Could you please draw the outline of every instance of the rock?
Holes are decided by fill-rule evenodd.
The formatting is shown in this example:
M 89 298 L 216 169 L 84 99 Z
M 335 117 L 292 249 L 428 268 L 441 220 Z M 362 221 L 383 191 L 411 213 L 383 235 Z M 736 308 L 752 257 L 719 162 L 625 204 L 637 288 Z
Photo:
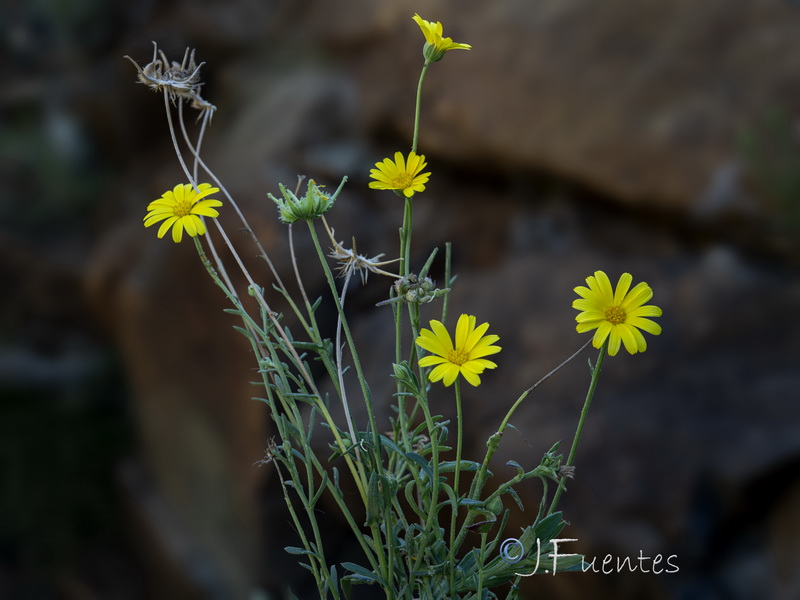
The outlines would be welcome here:
M 797 9 L 789 3 L 765 3 L 749 0 L 733 11 L 721 0 L 705 3 L 700 11 L 692 1 L 628 3 L 619 1 L 597 4 L 589 1 L 529 3 L 521 0 L 465 7 L 455 0 L 440 0 L 425 7 L 423 17 L 444 22 L 446 35 L 473 45 L 472 52 L 455 51 L 431 68 L 425 82 L 420 148 L 426 153 L 501 170 L 533 169 L 577 182 L 617 202 L 643 209 L 688 210 L 702 199 L 720 167 L 740 154 L 738 141 L 742 126 L 759 120 L 772 106 L 795 105 L 800 44 L 792 26 Z M 416 7 L 395 13 L 393 27 L 376 17 L 366 25 L 376 38 L 369 47 L 359 46 L 366 34 L 352 33 L 350 39 L 365 121 L 371 129 L 388 124 L 401 140 L 407 139 L 413 116 L 413 91 L 421 65 L 420 56 L 413 48 L 417 28 L 410 18 Z M 320 23 L 318 33 L 338 48 L 344 43 L 336 29 Z M 371 3 L 350 3 L 340 16 L 375 13 L 360 10 Z
M 213 569 L 200 569 L 192 576 L 204 573 L 213 579 L 193 581 L 210 598 L 240 597 L 254 585 L 254 571 L 258 562 L 260 517 L 257 497 L 266 472 L 254 466 L 263 453 L 267 416 L 261 403 L 253 400 L 253 368 L 245 340 L 231 331 L 234 319 L 222 312 L 225 300 L 220 291 L 208 279 L 191 244 L 177 246 L 167 239 L 160 240 L 137 224 L 116 233 L 101 247 L 89 272 L 87 283 L 97 318 L 106 325 L 123 359 L 135 401 L 131 408 L 147 473 L 165 510 L 179 514 L 182 522 L 177 531 L 191 536 L 178 544 L 192 546 L 192 555 L 213 563 Z M 144 505 L 134 510 L 152 527 L 151 509 Z

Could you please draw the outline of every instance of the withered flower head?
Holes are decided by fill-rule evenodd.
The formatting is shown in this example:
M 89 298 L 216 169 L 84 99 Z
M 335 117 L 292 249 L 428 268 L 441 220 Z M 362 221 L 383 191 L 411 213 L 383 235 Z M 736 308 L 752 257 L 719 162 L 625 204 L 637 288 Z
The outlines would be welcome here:
M 139 82 L 158 92 L 164 91 L 173 102 L 178 98 L 190 101 L 191 107 L 201 111 L 208 111 L 212 113 L 217 108 L 202 98 L 200 94 L 200 88 L 203 84 L 200 79 L 199 71 L 204 63 L 197 64 L 195 60 L 195 50 L 187 48 L 181 63 L 175 62 L 170 63 L 163 52 L 158 49 L 156 42 L 153 42 L 154 48 L 153 59 L 143 68 L 129 56 L 123 56 L 133 63 L 137 70 Z

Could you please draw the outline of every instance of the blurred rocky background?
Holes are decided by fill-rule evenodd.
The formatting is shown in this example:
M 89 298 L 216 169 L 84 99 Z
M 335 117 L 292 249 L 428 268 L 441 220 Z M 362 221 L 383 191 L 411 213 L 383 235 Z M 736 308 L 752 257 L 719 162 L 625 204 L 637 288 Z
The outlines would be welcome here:
M 148 63 L 154 41 L 175 61 L 191 46 L 205 63 L 203 96 L 219 108 L 206 138 L 205 158 L 247 210 L 264 245 L 288 277 L 287 232 L 265 195 L 305 174 L 334 187 L 344 174 L 351 178 L 329 219 L 341 240 L 356 235 L 361 253 L 394 255 L 402 207 L 391 194 L 367 190 L 372 163 L 409 144 L 423 39 L 411 15 L 445 22 L 445 34 L 475 49 L 451 53 L 431 68 L 424 87 L 420 146 L 433 172 L 428 190 L 415 203 L 415 263 L 420 266 L 432 249 L 452 240 L 457 281 L 451 307 L 489 321 L 501 338 L 500 367 L 465 395 L 467 455 L 481 456 L 486 439 L 516 395 L 584 343 L 574 331 L 573 287 L 598 268 L 615 278 L 625 270 L 653 287 L 664 331 L 643 354 L 608 359 L 563 507 L 575 550 L 602 557 L 676 556 L 677 574 L 576 575 L 525 579 L 528 597 L 731 599 L 800 599 L 800 242 L 800 3 L 784 0 L 639 1 L 307 0 L 72 2 L 7 0 L 0 9 L 0 307 L 0 599 L 277 599 L 290 586 L 302 600 L 313 597 L 304 574 L 281 549 L 295 542 L 270 466 L 257 466 L 270 435 L 269 418 L 252 385 L 253 362 L 219 291 L 209 282 L 190 244 L 175 245 L 140 226 L 148 202 L 183 179 L 168 136 L 162 97 L 135 83 L 135 70 L 123 55 Z M 537 390 L 513 421 L 520 432 L 507 434 L 495 471 L 511 458 L 531 468 L 555 440 L 570 442 L 588 381 L 585 354 Z M 376 397 L 389 399 L 390 316 L 373 304 L 386 296 L 388 281 L 374 277 L 349 297 L 356 334 L 370 349 L 369 370 Z M 325 293 L 303 235 L 296 239 L 310 294 Z M 437 389 L 437 411 L 452 416 L 451 396 Z M 522 495 L 534 507 L 540 490 L 533 484 Z M 245 256 L 255 256 L 244 234 L 236 236 Z M 265 267 L 254 259 L 250 266 L 269 284 Z M 323 521 L 336 534 L 334 515 Z

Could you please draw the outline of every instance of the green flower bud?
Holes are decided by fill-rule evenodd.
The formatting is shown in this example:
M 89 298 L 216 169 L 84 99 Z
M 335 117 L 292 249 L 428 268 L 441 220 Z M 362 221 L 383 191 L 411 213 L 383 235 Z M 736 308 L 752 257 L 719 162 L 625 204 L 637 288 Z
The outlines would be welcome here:
M 498 496 L 496 496 L 490 501 L 486 504 L 486 508 L 493 514 L 498 517 L 502 513 L 503 509 L 503 503 L 502 499 Z
M 280 221 L 289 224 L 301 220 L 309 220 L 317 218 L 326 213 L 333 205 L 347 178 L 345 176 L 334 194 L 328 197 L 322 190 L 323 186 L 317 185 L 313 179 L 308 182 L 306 194 L 299 198 L 282 184 L 278 184 L 283 198 L 277 198 L 268 192 L 268 196 L 278 207 Z
M 440 48 L 439 49 L 436 45 L 425 42 L 423 49 L 423 55 L 427 63 L 431 63 L 440 61 L 444 56 L 447 51 Z

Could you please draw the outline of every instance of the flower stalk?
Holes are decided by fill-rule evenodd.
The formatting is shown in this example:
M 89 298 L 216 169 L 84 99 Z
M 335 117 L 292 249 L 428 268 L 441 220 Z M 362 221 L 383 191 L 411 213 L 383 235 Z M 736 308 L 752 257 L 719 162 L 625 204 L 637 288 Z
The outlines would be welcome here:
M 591 373 L 590 385 L 581 411 L 575 435 L 571 446 L 566 465 L 568 468 L 573 466 L 577 449 L 588 414 L 589 409 L 596 389 L 605 356 L 607 352 L 608 341 L 601 347 L 594 367 L 590 365 Z M 557 489 L 547 514 L 553 514 L 565 489 L 565 483 L 568 476 L 562 476 L 559 481 Z

